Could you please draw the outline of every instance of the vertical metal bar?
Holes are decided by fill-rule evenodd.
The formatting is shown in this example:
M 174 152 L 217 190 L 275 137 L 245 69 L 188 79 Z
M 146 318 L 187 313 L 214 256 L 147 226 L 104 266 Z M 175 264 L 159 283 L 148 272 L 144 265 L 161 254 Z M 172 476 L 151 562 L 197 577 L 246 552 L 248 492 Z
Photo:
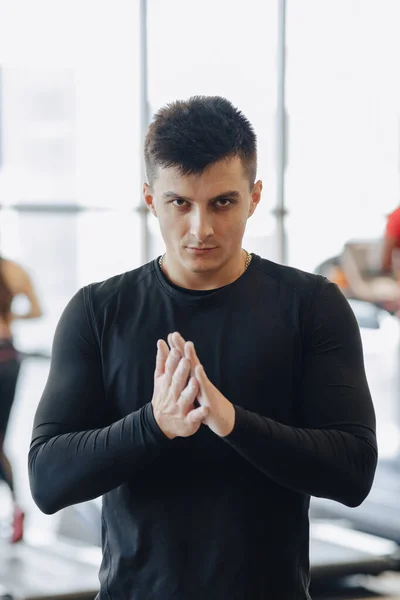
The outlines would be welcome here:
M 277 191 L 276 206 L 274 212 L 277 222 L 278 261 L 284 264 L 287 262 L 287 245 L 285 227 L 285 217 L 286 213 L 285 204 L 285 171 L 287 164 L 287 124 L 285 102 L 285 84 L 286 62 L 286 0 L 278 0 L 278 19 L 277 84 L 277 164 Z
M 2 82 L 2 70 L 0 66 L 0 170 L 1 170 L 3 159 L 3 116 L 2 107 L 3 109 L 2 102 L 3 95 Z
M 142 199 L 142 187 L 146 177 L 143 155 L 143 145 L 149 122 L 148 77 L 148 47 L 147 24 L 147 0 L 140 0 L 140 100 L 141 122 L 141 169 L 140 194 L 141 202 L 138 211 L 141 221 L 141 263 L 144 264 L 150 260 L 150 238 L 148 224 L 147 220 L 148 216 L 148 210 Z

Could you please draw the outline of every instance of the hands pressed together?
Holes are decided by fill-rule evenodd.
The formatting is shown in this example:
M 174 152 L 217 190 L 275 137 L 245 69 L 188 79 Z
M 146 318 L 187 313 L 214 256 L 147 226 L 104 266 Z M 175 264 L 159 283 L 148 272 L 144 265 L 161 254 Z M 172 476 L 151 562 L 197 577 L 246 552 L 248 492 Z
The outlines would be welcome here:
M 235 421 L 235 410 L 233 405 L 209 380 L 197 356 L 193 342 L 184 340 L 180 334 L 176 332 L 168 335 L 168 344 L 163 340 L 158 340 L 156 364 L 154 376 L 154 391 L 152 402 L 154 416 L 159 427 L 168 438 L 172 439 L 176 437 L 189 437 L 197 432 L 203 422 L 218 436 L 224 437 L 230 434 L 233 429 Z

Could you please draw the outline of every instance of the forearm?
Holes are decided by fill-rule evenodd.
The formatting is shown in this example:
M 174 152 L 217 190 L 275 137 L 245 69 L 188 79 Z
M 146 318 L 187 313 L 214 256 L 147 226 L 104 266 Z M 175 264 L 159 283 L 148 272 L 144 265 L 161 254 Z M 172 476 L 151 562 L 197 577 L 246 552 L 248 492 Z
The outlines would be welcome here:
M 329 498 L 350 506 L 357 506 L 365 499 L 371 487 L 376 466 L 377 456 L 374 432 L 361 426 L 357 426 L 357 434 L 335 429 L 301 429 L 288 426 L 245 410 L 241 407 L 235 406 L 236 417 L 233 432 L 223 439 L 252 464 L 277 483 L 294 491 L 313 496 Z
M 147 405 L 110 426 L 94 430 L 54 435 L 44 435 L 39 431 L 33 438 L 29 455 L 29 475 L 32 494 L 36 503 L 43 512 L 51 514 L 66 506 L 86 501 L 104 494 L 120 485 L 157 458 L 164 447 L 169 441 L 159 429 L 154 419 L 151 404 Z

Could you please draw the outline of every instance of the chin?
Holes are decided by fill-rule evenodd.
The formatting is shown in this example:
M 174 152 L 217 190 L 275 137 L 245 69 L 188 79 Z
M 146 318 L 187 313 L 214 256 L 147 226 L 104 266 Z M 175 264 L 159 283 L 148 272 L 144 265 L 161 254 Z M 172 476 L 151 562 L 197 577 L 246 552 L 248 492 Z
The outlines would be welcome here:
M 217 270 L 221 266 L 219 261 L 202 261 L 196 260 L 198 261 L 192 260 L 194 261 L 190 261 L 189 268 L 194 273 L 204 273 L 213 271 Z

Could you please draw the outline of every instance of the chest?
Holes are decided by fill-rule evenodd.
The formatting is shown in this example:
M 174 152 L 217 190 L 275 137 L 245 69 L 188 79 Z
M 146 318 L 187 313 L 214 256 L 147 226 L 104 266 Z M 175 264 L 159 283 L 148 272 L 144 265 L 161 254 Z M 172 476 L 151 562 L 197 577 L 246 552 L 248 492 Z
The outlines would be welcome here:
M 250 306 L 231 307 L 210 307 L 200 310 L 196 307 L 169 307 L 167 311 L 161 307 L 153 306 L 122 319 L 111 327 L 104 337 L 103 350 L 103 371 L 107 400 L 115 411 L 114 418 L 121 418 L 152 400 L 157 339 L 166 339 L 169 333 L 177 331 L 187 340 L 193 341 L 198 355 L 210 380 L 231 402 L 262 415 L 287 423 L 295 423 L 296 365 L 299 348 L 298 336 L 281 315 L 278 307 L 268 310 L 254 304 Z

